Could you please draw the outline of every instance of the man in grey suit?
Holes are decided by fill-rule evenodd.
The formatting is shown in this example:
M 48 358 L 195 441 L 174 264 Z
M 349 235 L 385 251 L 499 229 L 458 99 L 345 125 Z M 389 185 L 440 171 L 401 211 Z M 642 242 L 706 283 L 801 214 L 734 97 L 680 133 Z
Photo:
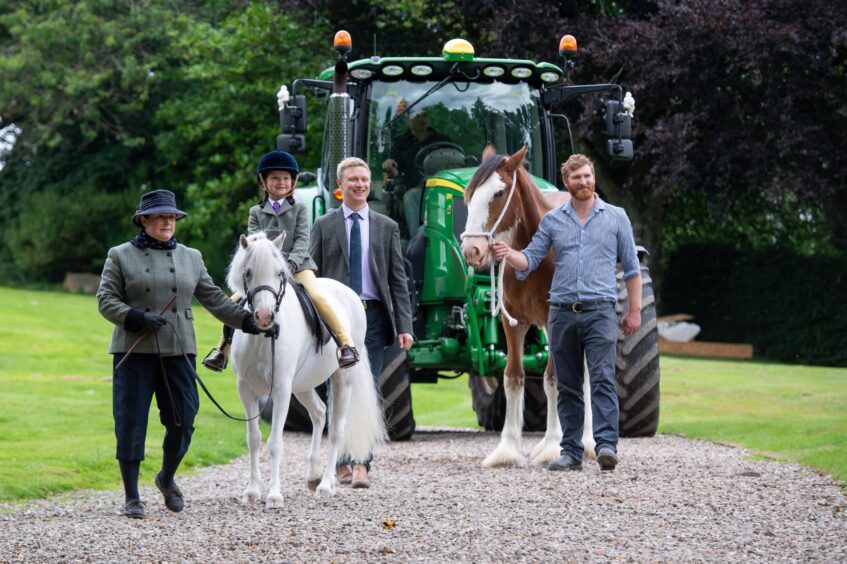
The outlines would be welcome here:
M 311 231 L 310 253 L 318 268 L 319 275 L 345 283 L 358 293 L 366 310 L 368 325 L 366 336 L 366 345 L 376 388 L 380 390 L 379 381 L 382 370 L 384 348 L 396 340 L 401 349 L 408 350 L 413 342 L 411 308 L 403 259 L 401 251 L 399 227 L 395 221 L 370 209 L 367 203 L 371 177 L 368 165 L 359 158 L 349 157 L 339 163 L 337 169 L 338 184 L 342 193 L 343 203 L 316 221 Z M 341 464 L 337 470 L 340 483 L 352 483 L 353 487 L 369 488 L 368 472 L 371 464 L 369 459 L 361 464 Z

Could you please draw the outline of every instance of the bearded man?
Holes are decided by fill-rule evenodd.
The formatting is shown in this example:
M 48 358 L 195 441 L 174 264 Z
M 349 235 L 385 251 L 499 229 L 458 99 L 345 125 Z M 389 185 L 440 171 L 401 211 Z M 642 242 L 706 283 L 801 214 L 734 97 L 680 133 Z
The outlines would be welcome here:
M 562 426 L 561 457 L 547 466 L 554 471 L 581 470 L 584 451 L 582 440 L 584 415 L 583 384 L 583 357 L 588 367 L 591 391 L 594 436 L 599 467 L 603 471 L 613 471 L 618 462 L 619 410 L 615 379 L 616 346 L 619 328 L 615 308 L 617 298 L 616 265 L 620 261 L 629 298 L 629 307 L 619 326 L 626 336 L 636 333 L 641 326 L 641 279 L 632 226 L 624 210 L 603 201 L 595 192 L 594 165 L 585 155 L 574 154 L 561 166 L 564 183 L 572 197 L 569 202 L 545 215 L 530 243 L 523 251 L 514 250 L 501 240 L 494 243 L 493 250 L 495 260 L 505 259 L 516 271 L 517 279 L 525 279 L 553 249 L 555 270 L 549 296 L 550 310 L 548 322 L 549 344 L 557 380 L 559 418 Z

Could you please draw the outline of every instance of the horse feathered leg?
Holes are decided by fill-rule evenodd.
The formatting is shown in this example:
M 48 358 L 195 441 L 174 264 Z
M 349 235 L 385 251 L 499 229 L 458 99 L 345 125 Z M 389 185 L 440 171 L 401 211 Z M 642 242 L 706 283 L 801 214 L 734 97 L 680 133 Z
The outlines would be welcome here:
M 520 466 L 526 464 L 526 459 L 521 452 L 521 436 L 523 424 L 524 392 L 524 383 L 525 375 L 522 363 L 522 353 L 511 354 L 511 351 L 523 351 L 523 343 L 525 335 L 529 327 L 525 325 L 512 327 L 504 323 L 506 329 L 507 349 L 509 353 L 503 379 L 503 383 L 506 400 L 506 416 L 499 444 L 483 461 L 485 467 Z
M 592 405 L 591 399 L 590 376 L 587 362 L 584 368 L 584 381 L 583 386 L 584 404 L 585 408 L 584 413 L 583 442 L 584 448 L 584 458 L 589 459 L 596 459 L 595 447 L 596 445 L 593 435 L 593 428 Z
M 531 453 L 530 457 L 534 465 L 544 465 L 560 457 L 560 444 L 563 435 L 558 415 L 557 402 L 557 383 L 551 359 L 548 363 L 543 380 L 543 386 L 547 402 L 546 430 L 543 439 L 536 444 Z
M 273 405 L 272 423 L 267 445 L 271 460 L 269 485 L 265 503 L 267 508 L 280 508 L 284 505 L 280 485 L 280 465 L 284 449 L 283 440 L 283 429 L 290 405 L 292 376 L 283 372 L 283 364 L 278 358 L 275 368 L 277 372 L 272 393 Z
M 307 486 L 311 491 L 315 491 L 320 481 L 321 476 L 320 459 L 320 447 L 324 425 L 326 420 L 326 406 L 314 389 L 307 392 L 297 393 L 294 395 L 306 409 L 309 414 L 312 425 L 312 435 L 310 449 L 308 459 L 308 466 L 306 474 Z

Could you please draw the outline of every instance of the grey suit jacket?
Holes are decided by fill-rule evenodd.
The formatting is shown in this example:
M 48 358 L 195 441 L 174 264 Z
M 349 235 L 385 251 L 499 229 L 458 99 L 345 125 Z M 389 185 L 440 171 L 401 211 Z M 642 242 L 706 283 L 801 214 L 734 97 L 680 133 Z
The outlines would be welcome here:
M 370 267 L 377 283 L 381 299 L 387 307 L 392 321 L 393 334 L 386 345 L 393 343 L 399 333 L 412 333 L 412 319 L 410 302 L 403 258 L 401 252 L 399 227 L 395 221 L 371 209 L 369 215 Z M 343 212 L 339 206 L 318 219 L 312 227 L 310 247 L 310 254 L 317 264 L 319 276 L 335 279 L 345 284 L 349 284 L 349 248 Z
M 317 268 L 309 253 L 309 241 L 310 233 L 309 226 L 308 211 L 304 204 L 297 203 L 292 207 L 286 200 L 282 200 L 279 215 L 275 214 L 270 204 L 253 206 L 249 211 L 248 234 L 253 234 L 259 231 L 264 231 L 269 239 L 273 240 L 284 231 L 287 233 L 282 250 L 284 258 L 295 263 L 298 272 L 302 270 L 316 270 Z
M 126 353 L 143 331 L 131 331 L 124 326 L 132 308 L 159 313 L 176 293 L 177 300 L 164 315 L 170 323 L 159 329 L 154 336 L 149 334 L 134 351 L 141 353 L 158 353 L 168 356 L 197 353 L 193 323 L 192 298 L 196 299 L 219 320 L 233 327 L 241 328 L 246 312 L 232 301 L 213 281 L 207 271 L 200 252 L 180 244 L 172 251 L 138 248 L 127 242 L 109 250 L 97 295 L 99 311 L 108 320 L 115 324 L 109 349 L 109 353 Z

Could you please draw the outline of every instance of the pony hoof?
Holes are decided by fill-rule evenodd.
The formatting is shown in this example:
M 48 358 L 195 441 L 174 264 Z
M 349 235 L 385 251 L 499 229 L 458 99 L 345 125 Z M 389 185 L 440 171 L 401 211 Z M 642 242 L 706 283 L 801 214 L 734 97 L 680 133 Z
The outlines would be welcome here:
M 266 509 L 281 509 L 283 506 L 283 498 L 280 494 L 275 496 L 267 496 L 265 504 Z
M 320 483 L 320 478 L 315 478 L 317 479 L 312 479 L 307 481 L 307 486 L 310 491 L 314 492 L 317 488 Z
M 259 500 L 259 491 L 246 491 L 241 499 L 242 505 L 249 506 L 253 504 Z
M 322 499 L 326 499 L 334 496 L 334 489 L 328 486 L 319 486 L 316 490 L 315 494 L 317 498 Z

